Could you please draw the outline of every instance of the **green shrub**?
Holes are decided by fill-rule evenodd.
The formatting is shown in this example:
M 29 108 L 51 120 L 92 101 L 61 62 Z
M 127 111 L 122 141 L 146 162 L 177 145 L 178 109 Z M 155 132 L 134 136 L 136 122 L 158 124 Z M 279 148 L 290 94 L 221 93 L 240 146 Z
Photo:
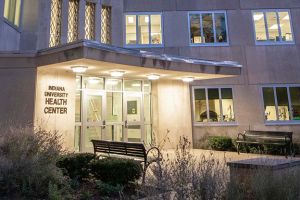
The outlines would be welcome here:
M 84 179 L 89 178 L 89 172 L 90 174 L 89 165 L 90 161 L 94 159 L 95 158 L 94 154 L 90 153 L 71 153 L 73 154 L 68 154 L 63 156 L 58 160 L 57 165 L 58 167 L 63 169 L 65 175 L 69 176 L 71 179 L 81 181 Z
M 123 189 L 123 186 L 119 185 L 120 184 L 113 186 L 115 185 L 112 185 L 105 183 L 101 181 L 97 181 L 96 183 L 100 193 L 103 195 L 108 196 L 115 196 L 119 195 L 119 191 L 120 193 Z
M 130 159 L 112 158 L 103 158 L 105 159 L 95 160 L 91 162 L 90 161 L 90 166 L 91 172 L 94 176 L 96 178 L 106 183 L 111 184 L 115 186 L 119 184 L 120 185 L 124 185 L 136 180 L 140 178 L 142 173 L 142 168 L 140 163 L 136 161 Z
M 209 136 L 208 139 L 209 147 L 214 150 L 225 151 L 231 151 L 235 150 L 235 148 L 233 142 L 231 138 L 226 136 Z
M 44 198 L 48 198 L 49 191 L 54 184 L 58 196 L 58 192 L 68 188 L 68 180 L 63 175 L 60 169 L 56 166 L 56 162 L 62 150 L 60 140 L 60 136 L 56 133 L 47 132 L 41 129 L 35 129 L 32 127 L 13 127 L 7 128 L 7 125 L 5 125 L 6 128 L 1 129 L 0 136 L 0 196 L 7 196 L 9 198 L 15 195 L 20 195 L 27 199 Z

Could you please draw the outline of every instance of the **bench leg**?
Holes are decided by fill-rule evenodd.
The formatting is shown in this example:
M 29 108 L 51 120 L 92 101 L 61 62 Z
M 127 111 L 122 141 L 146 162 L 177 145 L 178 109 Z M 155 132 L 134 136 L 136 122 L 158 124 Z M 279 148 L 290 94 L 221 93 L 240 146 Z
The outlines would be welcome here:
M 239 149 L 239 143 L 237 143 L 237 153 L 240 154 Z

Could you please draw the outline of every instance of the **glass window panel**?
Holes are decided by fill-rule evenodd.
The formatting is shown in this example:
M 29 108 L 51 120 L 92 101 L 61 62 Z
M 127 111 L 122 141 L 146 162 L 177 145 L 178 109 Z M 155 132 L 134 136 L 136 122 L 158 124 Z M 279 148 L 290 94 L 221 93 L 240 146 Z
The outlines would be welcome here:
M 85 39 L 90 40 L 95 40 L 95 24 L 96 18 L 95 20 L 96 14 L 96 4 L 91 2 L 86 2 L 85 11 Z
M 220 109 L 219 92 L 220 91 L 216 88 L 217 89 L 208 89 L 208 95 L 209 113 L 209 121 L 214 122 L 216 122 L 220 121 L 220 115 L 221 117 Z
M 76 76 L 76 89 L 81 89 L 81 76 Z
M 278 120 L 290 120 L 289 113 L 289 104 L 288 99 L 287 88 L 285 87 L 279 87 L 277 88 L 276 89 L 277 100 L 278 106 Z
M 21 7 L 21 0 L 5 0 L 4 9 L 4 17 L 9 21 L 14 24 L 14 25 L 19 26 L 20 17 Z
M 146 146 L 150 146 L 152 143 L 152 126 L 150 125 L 145 125 L 145 137 L 146 135 L 145 142 Z
M 149 22 L 150 20 L 148 15 L 139 15 L 138 18 L 138 23 L 139 39 L 139 44 L 149 44 Z
M 280 24 L 281 31 L 282 41 L 293 41 L 293 37 L 291 27 L 290 21 L 290 17 L 288 12 L 278 12 L 278 13 Z
M 271 41 L 280 41 L 279 36 L 279 27 L 277 21 L 277 17 L 276 12 L 266 12 L 266 17 L 268 29 L 268 40 Z
M 267 39 L 265 23 L 264 17 L 264 13 L 262 12 L 254 12 L 253 15 L 254 24 L 255 24 L 256 41 L 266 41 Z
M 265 116 L 265 120 L 268 121 L 272 121 L 277 120 L 276 112 L 276 108 L 275 101 L 274 92 L 272 87 L 267 87 L 263 88 L 263 96 L 264 102 Z
M 144 122 L 150 124 L 151 122 L 151 98 L 149 94 L 144 94 Z
M 215 16 L 215 22 L 216 38 L 216 42 L 222 43 L 226 43 L 227 41 L 227 32 L 226 27 L 225 14 L 223 13 L 217 13 L 213 16 Z
M 123 126 L 121 125 L 107 125 L 106 128 L 106 136 L 104 136 L 108 139 L 106 140 L 120 141 L 124 141 L 123 138 Z
M 102 90 L 104 87 L 104 82 L 103 78 L 95 77 L 83 77 L 83 88 L 88 89 L 98 89 Z
M 74 148 L 75 152 L 79 152 L 80 150 L 80 140 L 81 130 L 81 126 L 75 126 L 74 141 Z
M 107 92 L 106 94 L 107 102 L 106 100 L 106 105 L 107 111 L 106 109 L 107 121 L 110 122 L 121 122 L 122 120 L 123 111 L 122 102 L 122 93 L 118 92 Z
M 136 44 L 137 40 L 136 35 L 137 35 L 136 30 L 136 16 L 134 15 L 126 15 L 126 44 Z
M 75 122 L 81 122 L 81 91 L 76 91 L 75 104 Z
M 214 43 L 214 36 L 213 25 L 213 21 L 212 14 L 210 13 L 206 13 L 208 14 L 202 14 L 202 21 L 204 40 L 205 43 Z
M 141 142 L 141 126 L 139 125 L 129 125 L 127 131 L 128 142 Z
M 93 145 L 91 141 L 91 140 L 95 139 L 93 140 L 100 140 L 101 138 L 101 136 L 102 128 L 100 127 L 87 126 L 86 131 L 83 135 L 84 135 L 84 149 L 89 152 L 92 152 L 93 150 Z
M 193 43 L 197 44 L 198 43 L 202 43 L 202 40 L 200 26 L 200 14 L 192 14 L 188 17 L 190 17 L 190 37 L 191 43 Z
M 135 80 L 125 80 L 124 83 L 124 87 L 125 91 L 133 91 L 140 92 L 141 90 L 141 81 Z
M 194 96 L 195 116 L 195 121 L 198 122 L 206 122 L 208 121 L 207 114 L 206 98 L 205 89 L 195 89 L 194 92 Z
M 106 90 L 113 91 L 122 91 L 122 80 L 118 79 L 106 79 Z
M 87 121 L 90 122 L 98 122 L 102 120 L 102 96 L 92 95 L 88 95 L 87 93 L 86 97 L 87 109 Z
M 293 120 L 300 120 L 300 87 L 290 87 L 290 92 L 291 102 L 292 112 Z
M 144 92 L 149 93 L 151 93 L 151 81 L 145 80 L 144 83 Z
M 162 32 L 161 19 L 161 15 L 151 15 L 151 44 L 162 44 Z
M 233 104 L 233 100 L 232 89 L 230 88 L 222 88 L 221 91 L 222 105 L 223 121 L 226 122 L 230 122 L 235 121 L 234 114 Z

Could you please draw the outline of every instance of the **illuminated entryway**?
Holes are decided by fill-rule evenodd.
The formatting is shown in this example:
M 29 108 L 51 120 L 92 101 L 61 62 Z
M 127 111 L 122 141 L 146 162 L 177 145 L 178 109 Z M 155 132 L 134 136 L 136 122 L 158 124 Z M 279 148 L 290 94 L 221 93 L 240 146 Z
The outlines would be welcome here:
M 151 134 L 151 82 L 147 80 L 129 80 L 117 79 L 89 76 L 76 76 L 76 83 L 77 87 L 76 94 L 76 105 L 75 118 L 76 122 L 75 135 L 75 149 L 78 151 L 92 151 L 92 144 L 90 141 L 93 139 L 98 139 L 118 141 L 139 142 L 143 142 L 146 144 L 150 144 L 152 139 Z

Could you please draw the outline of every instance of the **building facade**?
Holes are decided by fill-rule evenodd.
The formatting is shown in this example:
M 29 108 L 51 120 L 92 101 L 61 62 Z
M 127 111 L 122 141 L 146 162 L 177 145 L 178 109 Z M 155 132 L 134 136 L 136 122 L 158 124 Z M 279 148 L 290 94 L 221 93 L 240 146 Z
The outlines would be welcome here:
M 0 102 L 1 122 L 10 119 L 21 124 L 30 123 L 61 132 L 67 148 L 78 151 L 89 151 L 91 147 L 90 140 L 94 138 L 110 140 L 151 143 L 165 143 L 166 147 L 174 147 L 182 134 L 188 136 L 196 149 L 202 137 L 209 135 L 227 135 L 233 137 L 245 129 L 260 130 L 276 130 L 293 131 L 296 139 L 300 137 L 300 66 L 299 53 L 300 27 L 297 20 L 300 16 L 300 3 L 292 0 L 281 2 L 276 1 L 242 0 L 219 1 L 203 0 L 158 0 L 154 1 L 140 0 L 53 0 L 46 1 L 25 0 L 5 0 L 0 2 L 0 73 L 1 93 Z

